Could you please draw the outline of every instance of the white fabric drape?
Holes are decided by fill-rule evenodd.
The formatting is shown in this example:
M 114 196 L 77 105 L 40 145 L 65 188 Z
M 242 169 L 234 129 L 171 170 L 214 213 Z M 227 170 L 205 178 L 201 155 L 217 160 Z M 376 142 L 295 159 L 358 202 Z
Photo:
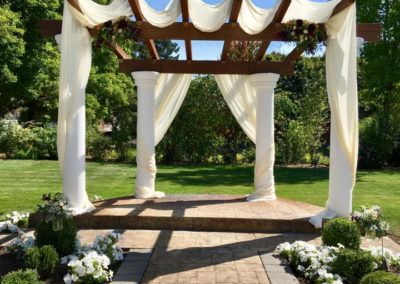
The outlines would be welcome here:
M 179 0 L 171 0 L 163 11 L 157 11 L 147 4 L 146 0 L 139 0 L 139 5 L 142 12 L 144 16 L 150 24 L 154 25 L 154 26 L 162 28 L 168 26 L 177 21 L 177 20 L 181 13 L 181 8 Z
M 137 132 L 137 166 L 136 187 L 135 196 L 142 199 L 161 198 L 166 194 L 155 190 L 155 181 L 157 170 L 155 158 L 155 148 L 166 132 L 176 115 L 185 97 L 190 84 L 191 78 L 191 74 L 159 74 L 155 72 L 133 72 L 132 75 L 138 88 L 138 109 Z
M 333 0 L 326 2 L 316 2 L 308 0 L 292 0 L 290 5 L 282 21 L 284 23 L 294 19 L 299 19 L 306 20 L 310 22 L 319 23 L 324 23 L 328 21 L 333 11 L 336 6 L 341 0 Z
M 280 5 L 282 1 L 278 0 L 272 9 L 265 9 L 257 7 L 253 4 L 252 0 L 243 0 L 241 8 L 238 18 L 238 22 L 242 30 L 249 34 L 257 34 L 261 32 L 271 23 L 274 18 L 276 12 Z
M 206 32 L 213 32 L 221 28 L 221 27 L 229 18 L 231 11 L 233 0 L 224 0 L 219 3 L 220 4 L 212 5 L 206 3 L 201 0 L 190 0 L 188 2 L 189 14 L 194 26 L 201 31 Z
M 352 193 L 355 182 L 356 176 L 358 153 L 358 105 L 357 82 L 357 51 L 356 28 L 356 5 L 354 4 L 331 19 L 326 25 L 328 36 L 326 55 L 326 66 L 327 88 L 331 113 L 331 135 L 330 162 L 329 195 L 325 211 L 309 220 L 316 226 L 321 227 L 323 218 L 331 218 L 334 216 L 348 217 L 352 210 Z
M 191 74 L 160 74 L 159 77 L 156 88 L 155 101 L 155 145 L 157 145 L 163 138 L 178 112 L 183 102 L 189 88 L 192 76 Z
M 91 44 L 91 38 L 88 31 L 84 25 L 89 26 L 93 26 L 123 15 L 130 15 L 131 11 L 125 0 L 117 0 L 108 6 L 101 6 L 89 0 L 80 0 L 79 3 L 86 16 L 83 16 L 66 1 L 64 3 L 64 8 L 61 45 L 61 61 L 58 122 L 57 144 L 59 161 L 63 179 L 63 191 L 70 203 L 77 213 L 79 213 L 91 210 L 93 206 L 89 201 L 86 191 L 85 170 L 85 91 L 90 72 L 92 55 Z
M 249 76 L 241 75 L 216 75 L 214 76 L 229 108 L 243 130 L 253 143 L 256 143 L 256 92 L 251 84 Z

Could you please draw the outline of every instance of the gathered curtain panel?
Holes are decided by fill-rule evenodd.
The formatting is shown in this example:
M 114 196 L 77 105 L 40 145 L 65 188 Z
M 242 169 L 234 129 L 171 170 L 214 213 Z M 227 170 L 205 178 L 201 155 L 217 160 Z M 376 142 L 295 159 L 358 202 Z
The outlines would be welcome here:
M 63 177 L 63 190 L 78 214 L 93 209 L 86 192 L 85 175 L 85 91 L 90 72 L 92 55 L 91 40 L 87 27 L 92 27 L 122 16 L 132 16 L 132 12 L 128 0 L 114 0 L 110 5 L 100 5 L 90 0 L 78 0 L 82 14 L 65 1 L 61 42 L 61 61 L 58 130 L 57 142 L 60 165 Z M 329 197 L 325 211 L 309 220 L 317 227 L 321 226 L 323 218 L 331 218 L 335 216 L 349 216 L 352 205 L 352 191 L 354 186 L 358 151 L 358 111 L 356 61 L 356 7 L 355 4 L 329 20 L 326 25 L 328 36 L 326 56 L 327 86 L 332 119 L 331 132 Z M 154 142 L 150 146 L 155 147 L 165 134 L 179 109 L 187 92 L 191 78 L 191 74 L 161 74 L 157 79 L 154 104 Z M 233 75 L 217 75 L 216 79 L 227 103 L 233 114 L 245 132 L 255 144 L 256 141 L 256 120 L 257 96 L 249 76 Z M 200 0 L 192 0 L 188 2 L 191 21 L 200 31 L 211 32 L 219 29 L 229 18 L 233 0 L 227 0 L 215 5 L 209 5 Z M 299 18 L 310 21 L 322 23 L 328 20 L 339 0 L 320 3 L 304 0 L 292 0 L 283 22 Z M 279 3 L 269 10 L 256 7 L 250 0 L 244 0 L 239 16 L 238 22 L 242 29 L 251 34 L 259 33 L 271 23 Z M 180 0 L 171 0 L 163 11 L 158 11 L 149 6 L 145 0 L 139 0 L 139 4 L 144 16 L 151 24 L 163 28 L 175 22 L 181 13 Z

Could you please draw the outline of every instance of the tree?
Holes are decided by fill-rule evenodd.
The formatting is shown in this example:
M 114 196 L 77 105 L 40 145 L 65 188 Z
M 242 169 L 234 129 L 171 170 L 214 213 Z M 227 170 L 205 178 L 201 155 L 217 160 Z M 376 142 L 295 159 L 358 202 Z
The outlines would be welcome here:
M 8 5 L 0 6 L 0 117 L 1 117 L 13 108 L 16 103 L 16 98 L 10 95 L 11 90 L 15 87 L 18 80 L 18 68 L 22 65 L 23 61 L 22 59 L 25 52 L 25 43 L 23 37 L 24 33 L 24 29 L 21 22 L 20 14 L 12 11 Z
M 400 11 L 400 2 L 393 0 L 367 0 L 359 3 L 358 8 L 358 21 L 363 22 L 378 22 L 382 24 L 382 28 L 381 41 L 374 43 L 370 43 L 365 46 L 360 61 L 360 99 L 361 103 L 360 116 L 361 120 L 360 135 L 360 153 L 361 157 L 360 166 L 377 166 L 400 165 L 400 128 L 397 126 L 400 125 Z

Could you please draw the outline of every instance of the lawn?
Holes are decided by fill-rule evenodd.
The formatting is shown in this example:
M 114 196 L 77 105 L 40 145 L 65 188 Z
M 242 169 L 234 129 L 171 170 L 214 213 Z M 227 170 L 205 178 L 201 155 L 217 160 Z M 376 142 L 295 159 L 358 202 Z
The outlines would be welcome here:
M 188 166 L 159 166 L 157 178 L 157 189 L 166 193 L 221 194 L 246 194 L 252 192 L 253 172 L 253 166 L 222 166 L 218 165 L 196 166 Z M 43 193 L 60 191 L 60 176 L 57 161 L 34 161 L 0 160 L 0 215 L 13 210 L 34 210 Z M 377 204 L 381 206 L 386 218 L 391 224 L 391 231 L 400 236 L 400 170 L 359 170 L 357 176 L 357 182 L 354 194 L 354 207 L 364 204 Z M 316 205 L 323 206 L 327 198 L 328 188 L 328 169 L 292 168 L 278 167 L 275 172 L 278 196 L 311 203 Z M 134 188 L 135 167 L 128 164 L 106 163 L 95 163 L 89 162 L 87 166 L 87 188 L 90 196 L 97 195 L 107 198 L 131 195 Z

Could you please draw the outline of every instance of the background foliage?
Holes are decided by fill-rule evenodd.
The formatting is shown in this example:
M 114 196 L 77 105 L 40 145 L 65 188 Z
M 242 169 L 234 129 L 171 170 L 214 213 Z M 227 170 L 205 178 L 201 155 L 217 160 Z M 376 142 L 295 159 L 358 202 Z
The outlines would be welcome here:
M 0 119 L 5 118 L 0 127 L 0 152 L 11 158 L 56 158 L 55 143 L 55 125 L 57 116 L 59 53 L 55 40 L 40 38 L 36 22 L 40 19 L 61 18 L 62 0 L 0 0 Z M 366 44 L 359 61 L 360 131 L 360 166 L 367 167 L 399 166 L 400 156 L 400 67 L 400 5 L 398 1 L 365 0 L 358 3 L 358 22 L 381 22 L 383 27 L 382 42 Z M 183 105 L 166 136 L 157 148 L 158 160 L 167 163 L 187 162 L 192 163 L 252 163 L 254 158 L 254 147 L 234 119 L 225 103 L 214 79 L 210 76 L 195 76 Z M 325 83 L 325 66 L 324 57 L 304 57 L 297 63 L 294 76 L 281 77 L 276 90 L 276 112 L 275 117 L 277 162 L 285 164 L 307 163 L 314 165 L 328 163 L 329 145 L 329 111 Z M 93 66 L 87 90 L 88 157 L 97 160 L 133 161 L 135 157 L 136 119 L 136 90 L 132 77 L 118 72 L 118 60 L 107 48 L 98 48 L 94 50 Z M 259 43 L 234 43 L 230 55 L 233 60 L 244 57 L 248 59 L 255 56 Z M 177 44 L 167 41 L 157 41 L 156 46 L 162 58 L 176 60 L 180 51 Z M 135 58 L 149 56 L 143 43 L 127 43 L 125 47 Z M 278 60 L 283 55 L 273 54 L 268 56 L 267 60 Z M 103 5 L 110 0 L 98 0 Z M 15 118 L 19 119 L 17 125 L 13 122 Z

